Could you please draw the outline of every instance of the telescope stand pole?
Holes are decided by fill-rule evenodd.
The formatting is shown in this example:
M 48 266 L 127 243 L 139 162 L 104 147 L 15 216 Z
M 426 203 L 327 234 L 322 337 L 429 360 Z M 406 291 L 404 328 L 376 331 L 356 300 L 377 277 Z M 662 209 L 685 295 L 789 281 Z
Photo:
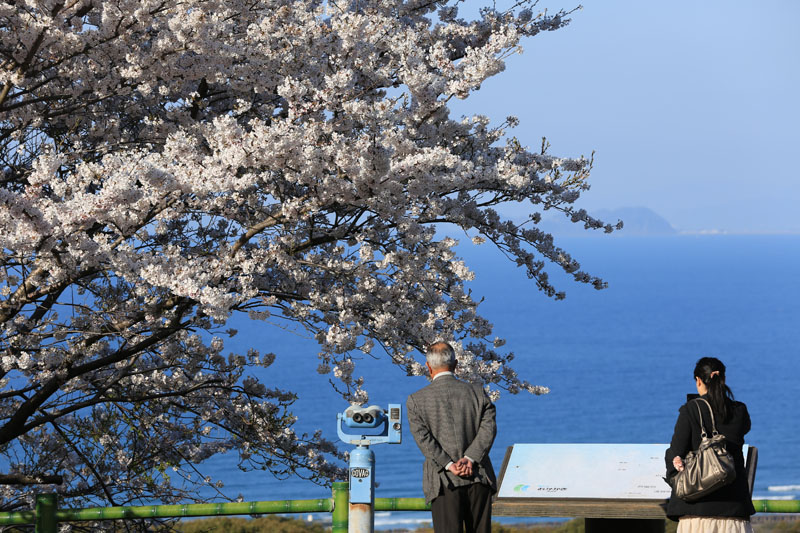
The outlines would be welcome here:
M 374 452 L 364 445 L 360 445 L 351 452 L 350 459 L 350 493 L 348 533 L 374 533 Z

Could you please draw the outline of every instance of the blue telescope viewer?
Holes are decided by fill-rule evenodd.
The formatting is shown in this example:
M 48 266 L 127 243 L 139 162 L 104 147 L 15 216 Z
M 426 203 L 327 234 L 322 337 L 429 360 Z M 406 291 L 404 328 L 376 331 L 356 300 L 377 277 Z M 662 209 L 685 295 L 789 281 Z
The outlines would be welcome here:
M 367 446 L 382 443 L 401 443 L 402 434 L 401 415 L 401 404 L 389 404 L 389 408 L 385 410 L 375 404 L 367 407 L 351 406 L 337 416 L 338 422 L 337 429 L 339 437 L 343 442 L 360 446 Z
M 337 430 L 340 440 L 357 447 L 350 453 L 349 474 L 350 505 L 349 510 L 349 533 L 372 533 L 374 529 L 374 452 L 369 449 L 370 445 L 383 443 L 400 444 L 402 439 L 402 412 L 400 404 L 390 404 L 386 410 L 376 405 L 366 407 L 350 406 L 342 413 L 337 413 Z

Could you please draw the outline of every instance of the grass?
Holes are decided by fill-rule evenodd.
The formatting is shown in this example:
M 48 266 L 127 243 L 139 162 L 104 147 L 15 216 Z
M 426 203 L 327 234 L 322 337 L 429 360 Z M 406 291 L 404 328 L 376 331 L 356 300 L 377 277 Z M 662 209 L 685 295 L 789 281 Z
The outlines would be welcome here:
M 181 533 L 306 533 L 324 533 L 330 529 L 322 524 L 302 521 L 298 519 L 278 516 L 267 516 L 253 519 L 243 518 L 213 518 L 180 522 L 174 528 Z
M 176 530 L 182 533 L 327 533 L 330 528 L 317 523 L 310 523 L 294 518 L 269 516 L 255 519 L 239 518 L 214 518 L 182 522 L 176 525 Z M 574 519 L 566 522 L 554 523 L 511 525 L 493 523 L 492 533 L 584 533 L 584 524 L 582 519 Z M 755 533 L 800 533 L 800 520 L 794 519 L 784 520 L 768 518 L 754 520 L 753 527 Z M 433 529 L 424 527 L 412 530 L 400 529 L 383 531 L 383 533 L 433 533 Z M 675 533 L 677 523 L 667 520 L 665 533 Z

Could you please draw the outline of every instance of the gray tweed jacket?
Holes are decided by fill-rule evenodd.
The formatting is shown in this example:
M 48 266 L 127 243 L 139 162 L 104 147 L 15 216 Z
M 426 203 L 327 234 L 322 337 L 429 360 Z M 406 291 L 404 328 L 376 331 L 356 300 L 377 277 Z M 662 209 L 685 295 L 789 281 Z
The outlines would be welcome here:
M 486 395 L 481 386 L 460 381 L 451 375 L 443 375 L 432 381 L 428 386 L 409 396 L 407 400 L 407 415 L 411 432 L 425 458 L 423 469 L 423 490 L 426 501 L 431 502 L 440 492 L 442 486 L 455 487 L 480 482 L 496 490 L 496 477 L 488 454 L 496 434 L 495 407 Z M 449 462 L 456 462 L 465 455 L 474 461 L 474 476 L 469 479 L 461 478 L 444 469 Z

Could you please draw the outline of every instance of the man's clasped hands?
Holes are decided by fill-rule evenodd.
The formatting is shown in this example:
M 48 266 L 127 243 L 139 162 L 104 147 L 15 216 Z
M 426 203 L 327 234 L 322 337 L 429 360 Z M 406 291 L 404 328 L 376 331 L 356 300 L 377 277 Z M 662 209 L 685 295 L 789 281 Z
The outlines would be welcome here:
M 448 470 L 454 474 L 465 478 L 469 478 L 473 476 L 473 464 L 471 460 L 466 457 L 463 457 L 457 461 L 453 463 L 449 466 Z

